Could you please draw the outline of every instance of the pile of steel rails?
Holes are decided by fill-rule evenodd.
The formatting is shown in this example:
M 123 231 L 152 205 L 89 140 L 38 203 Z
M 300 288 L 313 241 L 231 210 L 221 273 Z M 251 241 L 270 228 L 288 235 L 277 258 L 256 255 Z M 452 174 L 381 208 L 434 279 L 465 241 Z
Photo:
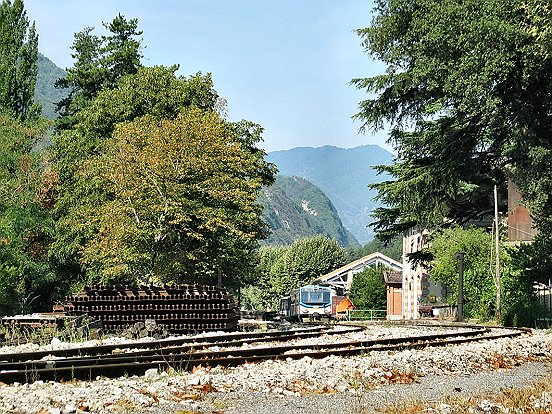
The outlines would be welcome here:
M 94 285 L 68 297 L 65 306 L 65 312 L 70 315 L 80 315 L 85 314 L 92 318 L 101 322 L 104 331 L 119 331 L 130 328 L 136 324 L 145 324 L 149 321 L 153 321 L 163 330 L 170 333 L 184 334 L 202 331 L 231 331 L 237 328 L 238 318 L 233 297 L 227 293 L 224 289 L 209 285 L 185 284 L 187 285 L 143 286 L 138 287 Z

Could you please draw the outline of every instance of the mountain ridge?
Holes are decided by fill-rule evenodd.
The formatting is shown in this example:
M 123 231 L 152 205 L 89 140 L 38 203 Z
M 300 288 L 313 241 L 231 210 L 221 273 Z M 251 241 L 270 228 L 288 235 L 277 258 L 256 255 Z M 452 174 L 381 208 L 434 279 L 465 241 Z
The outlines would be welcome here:
M 389 152 L 373 143 L 351 148 L 342 148 L 331 145 L 327 145 L 319 147 L 297 147 L 287 150 L 272 151 L 267 154 L 267 160 L 275 164 L 282 175 L 302 177 L 321 189 L 332 202 L 338 212 L 343 224 L 356 238 L 362 245 L 372 239 L 374 233 L 372 229 L 368 227 L 373 221 L 369 214 L 379 205 L 375 200 L 376 191 L 369 189 L 367 185 L 383 181 L 386 177 L 378 174 L 373 166 L 381 164 L 390 164 L 395 156 Z
M 262 244 L 277 245 L 288 245 L 301 238 L 317 235 L 324 235 L 337 240 L 343 247 L 354 247 L 360 245 L 352 234 L 344 228 L 337 211 L 327 196 L 317 187 L 303 178 L 277 175 L 274 185 L 263 188 L 259 197 L 259 202 L 263 207 L 262 219 L 269 227 L 271 232 Z
M 57 103 L 67 96 L 67 91 L 55 87 L 55 83 L 58 79 L 66 76 L 66 72 L 45 56 L 38 52 L 38 59 L 37 63 L 38 69 L 37 78 L 35 86 L 35 99 L 42 104 L 42 114 L 45 118 L 53 120 L 57 117 L 56 109 Z

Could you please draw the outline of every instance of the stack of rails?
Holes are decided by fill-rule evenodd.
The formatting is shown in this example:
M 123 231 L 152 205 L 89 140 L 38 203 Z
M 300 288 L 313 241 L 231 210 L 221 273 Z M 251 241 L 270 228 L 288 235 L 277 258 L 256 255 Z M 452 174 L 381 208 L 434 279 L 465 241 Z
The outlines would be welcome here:
M 63 315 L 59 314 L 57 315 L 53 313 L 47 314 L 42 314 L 36 313 L 29 315 L 22 315 L 6 316 L 1 318 L 1 324 L 6 327 L 13 327 L 15 326 L 23 328 L 57 327 L 60 326 L 61 320 L 63 319 Z
M 104 331 L 118 331 L 130 328 L 136 324 L 151 320 L 155 321 L 158 327 L 171 333 L 184 334 L 202 331 L 232 331 L 237 329 L 238 318 L 233 297 L 224 290 L 215 286 L 192 284 L 194 285 L 154 286 L 142 286 L 138 287 L 94 285 L 66 298 L 65 311 L 71 315 L 77 315 L 86 314 L 93 319 L 101 321 Z

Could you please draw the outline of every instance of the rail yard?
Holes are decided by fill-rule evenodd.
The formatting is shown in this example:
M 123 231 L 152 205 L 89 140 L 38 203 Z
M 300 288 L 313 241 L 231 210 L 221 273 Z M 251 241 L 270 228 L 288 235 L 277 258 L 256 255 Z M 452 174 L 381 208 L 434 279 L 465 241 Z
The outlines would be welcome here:
M 42 347 L 32 344 L 0 348 L 0 412 L 76 413 L 81 412 L 116 412 L 124 409 L 130 412 L 162 411 L 168 409 L 201 412 L 217 411 L 217 400 L 227 401 L 219 412 L 246 412 L 235 407 L 241 393 L 249 398 L 254 394 L 293 399 L 312 398 L 321 400 L 361 394 L 375 388 L 400 383 L 413 383 L 429 375 L 453 378 L 547 362 L 551 361 L 552 335 L 546 332 L 472 326 L 413 326 L 372 325 L 368 326 L 305 326 L 262 332 L 213 332 L 196 335 L 180 335 L 158 340 L 147 338 L 132 341 L 115 337 L 81 343 L 67 343 L 56 341 Z

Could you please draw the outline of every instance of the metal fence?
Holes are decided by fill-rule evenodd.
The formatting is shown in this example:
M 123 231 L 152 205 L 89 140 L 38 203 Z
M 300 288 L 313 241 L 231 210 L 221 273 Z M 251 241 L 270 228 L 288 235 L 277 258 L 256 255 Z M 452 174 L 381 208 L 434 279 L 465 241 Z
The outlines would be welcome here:
M 534 288 L 538 299 L 540 304 L 546 312 L 552 315 L 552 284 L 549 280 L 549 286 L 541 283 L 535 284 Z
M 552 326 L 552 284 L 549 280 L 548 285 L 540 283 L 534 285 L 535 290 L 539 303 L 542 307 L 545 313 L 542 317 L 535 319 L 535 328 L 546 328 Z
M 348 310 L 348 320 L 368 320 L 387 319 L 387 310 L 360 309 Z

